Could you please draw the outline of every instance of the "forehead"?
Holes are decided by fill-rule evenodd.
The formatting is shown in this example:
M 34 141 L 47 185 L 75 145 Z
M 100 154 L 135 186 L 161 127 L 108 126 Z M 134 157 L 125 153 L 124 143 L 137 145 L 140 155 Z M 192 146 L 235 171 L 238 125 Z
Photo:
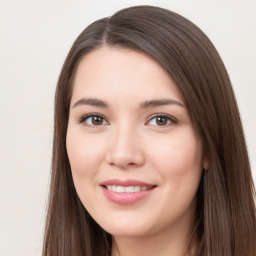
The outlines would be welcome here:
M 179 89 L 167 71 L 156 61 L 145 53 L 133 50 L 113 47 L 101 47 L 91 52 L 83 57 L 78 66 L 73 86 L 73 93 L 72 100 L 80 97 L 84 97 L 88 96 L 110 98 L 116 96 L 120 98 L 123 98 L 136 95 L 136 97 L 159 97 L 163 98 L 169 95 L 178 100 L 183 101 L 183 97 Z

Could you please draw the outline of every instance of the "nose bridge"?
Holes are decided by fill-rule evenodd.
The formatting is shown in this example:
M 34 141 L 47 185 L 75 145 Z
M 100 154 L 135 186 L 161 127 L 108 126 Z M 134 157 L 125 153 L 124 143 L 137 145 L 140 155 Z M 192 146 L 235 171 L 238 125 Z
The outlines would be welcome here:
M 124 121 L 116 125 L 112 132 L 110 142 L 109 152 L 107 154 L 107 159 L 110 164 L 118 166 L 123 168 L 127 168 L 129 166 L 138 166 L 142 165 L 144 161 L 144 157 L 142 148 L 140 142 L 140 136 L 136 126 Z

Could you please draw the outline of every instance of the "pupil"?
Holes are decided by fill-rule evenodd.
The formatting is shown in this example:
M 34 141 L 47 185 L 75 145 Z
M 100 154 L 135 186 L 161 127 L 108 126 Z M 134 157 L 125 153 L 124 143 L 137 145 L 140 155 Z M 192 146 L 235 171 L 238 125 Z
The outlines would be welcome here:
M 157 120 L 156 121 L 158 125 L 166 125 L 167 123 L 167 118 L 163 117 L 157 117 Z
M 103 119 L 101 117 L 95 116 L 94 116 L 92 120 L 92 123 L 95 125 L 101 125 L 103 123 Z

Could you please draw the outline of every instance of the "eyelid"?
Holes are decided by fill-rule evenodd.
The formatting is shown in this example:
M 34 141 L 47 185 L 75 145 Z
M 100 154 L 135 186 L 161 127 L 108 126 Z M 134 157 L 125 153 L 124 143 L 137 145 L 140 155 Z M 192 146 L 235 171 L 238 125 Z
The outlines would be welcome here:
M 178 120 L 172 116 L 168 114 L 162 113 L 157 113 L 152 115 L 147 119 L 146 124 L 146 125 L 154 118 L 159 117 L 163 117 L 169 119 L 171 122 L 171 124 L 163 125 L 162 127 L 165 127 L 169 126 L 169 125 L 178 123 Z M 151 126 L 157 126 L 156 124 Z M 159 124 L 158 127 L 161 127 L 160 125 Z
M 78 122 L 82 124 L 84 121 L 85 123 L 85 120 L 91 117 L 99 117 L 104 119 L 107 123 L 107 124 L 98 125 L 94 125 L 86 124 L 88 126 L 94 127 L 99 126 L 108 125 L 110 124 L 106 117 L 104 115 L 97 113 L 89 113 L 84 115 L 80 118 L 79 118 Z

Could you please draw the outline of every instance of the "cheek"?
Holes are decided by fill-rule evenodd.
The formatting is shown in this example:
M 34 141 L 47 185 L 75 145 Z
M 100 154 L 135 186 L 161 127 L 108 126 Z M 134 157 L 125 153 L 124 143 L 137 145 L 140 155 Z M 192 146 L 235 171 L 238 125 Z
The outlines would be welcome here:
M 103 157 L 102 150 L 100 150 L 100 141 L 95 140 L 94 136 L 84 136 L 84 134 L 75 129 L 70 128 L 67 132 L 66 144 L 69 161 L 70 163 L 73 180 L 77 193 L 84 206 L 89 209 L 93 208 L 94 200 L 97 199 L 97 195 L 92 188 L 94 188 L 97 182 L 95 178 L 97 174 L 101 167 L 99 167 Z
M 73 176 L 81 178 L 89 177 L 94 174 L 98 170 L 97 165 L 99 164 L 103 157 L 100 141 L 95 139 L 93 136 L 82 136 L 79 132 L 70 130 L 69 129 L 67 133 L 66 145 L 67 149 L 68 156 L 70 163 Z
M 161 139 L 163 140 L 153 141 L 152 144 L 151 157 L 155 166 L 164 177 L 180 177 L 188 175 L 189 176 L 201 172 L 202 166 L 202 147 L 200 139 L 195 135 L 193 130 L 189 128 L 185 128 L 182 130 L 177 131 L 177 133 L 172 133 L 169 137 Z
M 155 142 L 154 153 L 152 156 L 154 167 L 158 172 L 162 179 L 161 187 L 163 192 L 162 195 L 162 206 L 161 211 L 166 212 L 164 216 L 172 216 L 171 219 L 173 220 L 186 213 L 193 214 L 195 205 L 194 204 L 197 190 L 201 179 L 202 169 L 202 148 L 200 139 L 198 139 L 193 130 L 187 129 L 180 133 L 174 133 L 168 138 L 158 143 Z M 168 206 L 172 204 L 172 208 Z M 164 219 L 162 223 L 165 223 Z M 167 210 L 166 205 L 168 205 Z

